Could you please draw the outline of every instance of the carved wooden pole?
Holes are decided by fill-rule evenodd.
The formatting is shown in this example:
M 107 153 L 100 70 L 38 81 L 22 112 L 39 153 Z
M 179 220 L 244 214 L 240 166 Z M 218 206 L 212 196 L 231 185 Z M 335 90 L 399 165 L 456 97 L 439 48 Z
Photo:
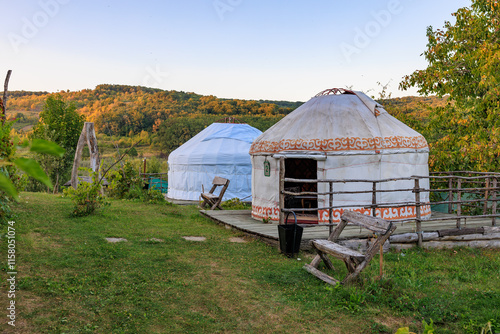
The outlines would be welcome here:
M 283 210 L 285 206 L 285 194 L 283 194 L 285 181 L 284 183 L 285 173 L 285 162 L 284 157 L 281 157 L 279 161 L 279 224 L 281 225 L 285 223 L 284 220 L 285 219 Z
M 449 200 L 448 207 L 448 213 L 451 214 L 453 213 L 453 207 L 452 203 L 453 199 L 453 189 L 452 191 L 453 183 L 453 179 L 451 175 L 448 181 L 448 190 L 449 188 L 448 195 L 448 202 Z
M 420 192 L 420 188 L 419 177 L 415 178 L 415 184 L 414 188 L 415 198 L 416 221 L 416 231 L 418 236 L 418 240 L 417 243 L 418 247 L 422 247 L 423 238 L 421 222 L 421 213 Z
M 492 189 L 493 187 L 492 196 L 492 215 L 497 215 L 496 214 L 497 206 L 497 181 L 498 183 L 496 176 L 493 180 Z M 496 226 L 496 217 L 494 216 L 492 218 L 492 226 Z
M 332 233 L 333 229 L 333 182 L 329 182 L 329 235 Z
M 462 193 L 461 189 L 462 179 L 458 178 L 457 181 L 457 217 L 460 217 L 462 213 L 462 207 L 461 198 Z M 459 230 L 461 227 L 461 218 L 457 218 L 456 226 Z
M 377 188 L 377 182 L 374 181 L 372 185 L 372 216 L 375 217 L 376 217 L 376 211 L 377 201 L 376 196 Z
M 490 180 L 491 179 L 487 178 L 485 180 L 485 191 L 483 209 L 483 215 L 485 215 L 487 214 L 488 206 L 488 198 L 490 193 L 489 190 L 490 184 Z
M 71 184 L 75 190 L 78 185 L 78 168 L 81 162 L 82 150 L 86 143 L 88 144 L 90 153 L 90 162 L 91 168 L 94 172 L 99 171 L 99 179 L 100 177 L 100 173 L 99 169 L 100 165 L 100 159 L 98 150 L 97 139 L 95 133 L 94 124 L 91 122 L 85 122 L 85 123 L 78 141 L 76 150 L 75 155 L 71 178 Z

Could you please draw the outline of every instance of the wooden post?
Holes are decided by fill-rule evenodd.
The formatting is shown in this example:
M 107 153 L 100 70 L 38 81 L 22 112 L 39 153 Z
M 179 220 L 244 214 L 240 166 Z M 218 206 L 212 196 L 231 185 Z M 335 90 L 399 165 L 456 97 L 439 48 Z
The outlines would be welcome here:
M 145 175 L 146 171 L 146 158 L 144 158 L 143 161 L 143 172 Z
M 493 178 L 493 181 L 492 186 L 494 189 L 491 195 L 492 197 L 492 215 L 495 215 L 496 213 L 497 203 L 496 198 L 497 200 L 497 189 L 496 191 L 497 185 L 497 178 Z M 496 217 L 492 217 L 492 226 L 496 226 Z
M 80 164 L 83 147 L 84 147 L 86 142 L 89 145 L 91 169 L 95 172 L 98 171 L 100 176 L 100 159 L 98 150 L 97 139 L 95 134 L 94 125 L 92 122 L 85 122 L 80 136 L 77 144 L 71 177 L 71 184 L 75 190 L 78 185 L 78 168 Z
M 452 189 L 453 185 L 453 179 L 450 174 L 450 177 L 448 183 L 449 192 L 448 193 L 448 202 L 449 200 L 448 207 L 448 213 L 451 214 L 452 214 L 453 210 L 451 201 L 452 203 L 453 199 L 453 193 Z
M 458 178 L 457 181 L 457 215 L 458 217 L 461 216 L 461 187 L 462 179 Z M 456 227 L 459 229 L 461 228 L 461 220 L 462 219 L 458 218 L 457 219 Z
M 487 214 L 488 204 L 489 191 L 488 190 L 490 184 L 490 180 L 491 179 L 487 178 L 485 180 L 485 197 L 483 208 L 483 215 L 485 215 Z
M 415 200 L 416 220 L 416 230 L 418 238 L 418 244 L 417 242 L 418 247 L 422 247 L 422 243 L 423 239 L 422 237 L 421 216 L 421 210 L 420 195 L 420 191 L 419 178 L 415 178 L 415 184 L 414 188 L 415 196 Z
M 383 244 L 381 244 L 380 247 L 379 265 L 380 269 L 380 279 L 382 279 L 383 275 Z
M 374 180 L 372 187 L 372 216 L 375 217 L 376 217 L 376 206 L 377 202 L 376 195 L 376 186 L 377 184 Z
M 6 117 L 7 101 L 8 85 L 12 71 L 13 70 L 8 70 L 7 73 L 4 84 L 4 87 L 3 98 L 0 98 L 0 103 L 1 109 L 0 111 L 1 113 L 0 117 L 3 125 L 4 123 L 5 125 Z
M 333 182 L 329 182 L 329 223 L 329 235 L 332 233 L 333 229 Z
M 285 205 L 285 194 L 283 194 L 285 181 L 284 183 L 285 173 L 285 161 L 284 157 L 280 157 L 279 164 L 279 225 L 284 224 L 284 214 L 283 210 Z
M 99 171 L 100 163 L 100 158 L 99 156 L 97 140 L 95 132 L 94 123 L 90 122 L 86 122 L 85 124 L 86 130 L 86 134 L 87 144 L 89 148 L 90 156 L 90 167 L 94 172 Z

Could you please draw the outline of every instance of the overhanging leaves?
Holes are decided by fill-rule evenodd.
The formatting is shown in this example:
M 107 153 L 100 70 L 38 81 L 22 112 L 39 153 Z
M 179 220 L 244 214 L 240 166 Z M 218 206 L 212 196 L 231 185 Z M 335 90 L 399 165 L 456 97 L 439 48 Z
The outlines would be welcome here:
M 38 153 L 47 154 L 55 156 L 60 158 L 64 156 L 65 150 L 55 143 L 46 140 L 40 139 L 33 139 L 30 151 Z
M 12 197 L 16 200 L 18 195 L 16 190 L 14 186 L 8 177 L 7 177 L 2 173 L 0 173 L 0 190 L 4 191 L 7 194 Z
M 30 176 L 41 182 L 50 188 L 52 188 L 52 183 L 48 177 L 40 166 L 39 163 L 32 159 L 23 158 L 19 158 L 13 161 L 16 166 Z

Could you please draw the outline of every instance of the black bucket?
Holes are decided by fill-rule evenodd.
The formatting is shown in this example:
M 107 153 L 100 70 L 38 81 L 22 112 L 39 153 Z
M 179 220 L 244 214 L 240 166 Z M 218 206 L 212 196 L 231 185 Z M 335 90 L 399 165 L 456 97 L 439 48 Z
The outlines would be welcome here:
M 293 257 L 294 253 L 298 253 L 300 249 L 300 245 L 303 232 L 303 227 L 297 225 L 297 218 L 294 212 L 289 212 L 285 219 L 285 225 L 278 225 L 279 244 L 281 252 L 289 256 Z M 288 220 L 288 215 L 291 213 L 294 215 L 295 223 L 291 225 L 286 224 Z

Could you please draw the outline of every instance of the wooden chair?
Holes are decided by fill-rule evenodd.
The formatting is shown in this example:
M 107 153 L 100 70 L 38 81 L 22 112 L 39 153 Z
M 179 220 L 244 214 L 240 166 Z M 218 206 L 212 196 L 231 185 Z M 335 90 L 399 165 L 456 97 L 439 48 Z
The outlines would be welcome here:
M 220 206 L 221 201 L 228 186 L 230 181 L 227 179 L 216 176 L 212 183 L 212 187 L 208 193 L 201 192 L 201 196 L 204 202 L 201 205 L 202 209 L 207 205 L 211 207 L 211 211 L 217 208 L 221 210 L 223 209 Z M 214 194 L 214 192 L 218 186 L 223 186 L 218 195 Z
M 356 278 L 360 273 L 364 269 L 394 231 L 397 227 L 384 219 L 372 217 L 351 211 L 347 211 L 342 214 L 340 223 L 332 232 L 327 240 L 313 240 L 312 244 L 318 253 L 311 263 L 304 266 L 304 269 L 325 282 L 334 285 L 339 283 L 344 284 L 349 282 Z M 377 235 L 376 241 L 368 247 L 364 254 L 336 243 L 341 233 L 348 223 L 351 223 L 367 229 L 373 232 Z M 345 262 L 348 272 L 347 276 L 341 281 L 336 279 L 317 269 L 320 262 L 323 261 L 328 269 L 334 269 L 332 264 L 327 254 L 342 260 Z

